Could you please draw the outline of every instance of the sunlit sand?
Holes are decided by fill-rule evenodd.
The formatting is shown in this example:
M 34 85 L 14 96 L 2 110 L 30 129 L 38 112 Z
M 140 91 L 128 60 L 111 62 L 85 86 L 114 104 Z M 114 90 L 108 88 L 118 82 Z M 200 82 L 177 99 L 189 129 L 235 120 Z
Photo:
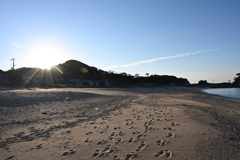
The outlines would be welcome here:
M 151 159 L 171 159 L 176 160 L 187 159 L 191 160 L 196 159 L 214 159 L 219 160 L 230 159 L 237 160 L 239 156 L 239 126 L 240 114 L 239 107 L 240 101 L 202 93 L 200 88 L 168 87 L 160 88 L 138 88 L 116 89 L 111 88 L 105 89 L 93 89 L 89 88 L 81 89 L 73 89 L 69 88 L 61 89 L 42 89 L 38 88 L 20 89 L 14 89 L 0 88 L 0 149 L 1 159 L 18 159 L 22 160 L 31 159 L 82 159 L 86 160 L 93 159 L 105 159 L 124 160 L 137 159 L 142 160 Z

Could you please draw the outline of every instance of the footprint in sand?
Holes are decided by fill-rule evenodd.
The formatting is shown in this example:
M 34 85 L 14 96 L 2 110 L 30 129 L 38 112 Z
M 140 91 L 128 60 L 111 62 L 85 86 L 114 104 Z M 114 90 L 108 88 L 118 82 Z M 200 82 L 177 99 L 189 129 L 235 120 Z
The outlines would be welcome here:
M 87 134 L 85 135 L 93 134 L 93 132 L 91 131 L 84 134 Z
M 117 147 L 113 147 L 115 148 L 111 148 L 109 151 L 109 155 L 110 154 L 117 152 L 119 149 Z
M 116 138 L 114 143 L 117 144 L 122 142 L 122 139 L 121 138 L 117 138 L 117 140 Z
M 16 155 L 12 155 L 14 156 L 11 156 L 5 159 L 6 160 L 11 159 Z
M 136 126 L 132 126 L 128 129 L 133 129 L 138 128 Z
M 100 153 L 98 157 L 104 157 L 108 156 L 108 152 L 104 152 Z
M 120 125 L 119 127 L 115 127 L 113 128 L 114 130 L 121 129 Z
M 92 157 L 93 158 L 97 158 L 99 155 L 100 154 L 100 150 L 96 150 Z
M 133 114 L 134 116 L 134 118 L 140 118 L 141 116 L 137 114 Z
M 139 140 L 141 140 L 143 137 L 143 135 L 138 135 L 137 138 Z
M 133 158 L 137 157 L 137 154 L 133 153 L 129 154 L 127 154 L 124 160 L 131 160 Z
M 98 142 L 97 145 L 102 145 L 108 142 L 106 140 L 102 140 Z
M 131 137 L 128 141 L 129 143 L 133 143 L 134 141 L 133 137 L 132 139 Z
M 167 128 L 162 128 L 167 131 L 167 130 L 170 131 L 174 131 L 174 129 L 169 127 L 165 127 Z
M 110 136 L 116 136 L 116 132 L 112 132 Z
M 86 137 L 85 143 L 87 143 L 91 142 L 91 139 L 87 138 Z
M 121 130 L 118 134 L 119 136 L 123 136 L 124 134 L 123 130 L 122 132 Z
M 40 144 L 36 146 L 36 149 L 40 149 L 43 148 L 42 144 Z
M 71 130 L 67 130 L 69 131 L 66 131 L 66 133 L 71 133 Z
M 148 126 L 152 124 L 152 121 L 148 122 L 149 121 L 145 122 L 143 126 L 147 127 Z
M 118 151 L 118 149 L 119 148 L 115 147 L 113 149 L 111 145 L 107 145 L 102 151 L 98 150 L 96 150 L 92 157 L 92 158 L 103 157 L 107 157 L 109 155 Z
M 115 160 L 121 160 L 117 158 L 119 157 L 116 155 L 114 155 L 113 158 Z
M 75 151 L 71 149 L 62 153 L 62 156 L 67 156 L 69 154 L 74 154 L 75 152 Z
M 149 117 L 154 116 L 153 114 L 150 114 L 148 115 Z
M 141 143 L 137 150 L 135 151 L 139 152 L 143 150 L 146 146 L 147 145 L 143 142 L 141 142 Z
M 140 134 L 140 132 L 138 131 L 134 131 L 136 132 L 132 132 L 132 134 Z
M 145 129 L 147 129 L 143 132 L 146 133 L 149 131 L 153 131 L 153 128 L 151 127 L 146 126 Z
M 159 152 L 154 156 L 156 157 L 160 157 L 164 156 L 168 158 L 169 160 L 172 156 L 172 152 L 167 150 L 163 150 Z
M 112 140 L 114 136 L 115 137 L 116 136 L 116 132 L 112 132 L 110 136 L 107 137 Z
M 171 125 L 174 126 L 176 126 L 180 124 L 173 123 L 172 121 Z
M 126 125 L 131 125 L 135 123 L 134 121 L 130 122 L 127 122 Z
M 116 133 L 114 132 L 113 131 L 109 137 L 113 137 L 116 136 Z
M 166 146 L 168 142 L 167 140 L 159 140 L 155 142 L 157 143 L 155 144 L 162 146 Z
M 167 133 L 169 134 L 165 137 L 175 137 L 175 135 L 171 133 Z

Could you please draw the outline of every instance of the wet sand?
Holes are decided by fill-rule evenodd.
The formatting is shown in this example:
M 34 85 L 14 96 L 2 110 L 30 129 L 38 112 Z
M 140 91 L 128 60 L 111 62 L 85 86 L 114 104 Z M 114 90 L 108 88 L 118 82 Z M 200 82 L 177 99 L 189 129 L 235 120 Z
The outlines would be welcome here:
M 38 88 L 24 89 L 12 89 L 0 88 L 0 159 L 24 160 L 29 159 L 42 159 L 46 160 L 57 159 L 63 159 L 70 160 L 74 159 L 86 160 L 93 159 L 102 160 L 106 159 L 117 160 L 124 160 L 137 159 L 142 160 L 149 159 L 153 160 L 162 159 L 169 159 L 176 160 L 187 159 L 191 160 L 195 159 L 202 160 L 237 160 L 240 156 L 240 100 L 235 100 L 201 92 L 201 88 L 169 87 L 163 87 L 161 88 L 152 88 L 96 89 L 92 88 L 76 89 L 71 88 L 57 89 L 42 89 Z

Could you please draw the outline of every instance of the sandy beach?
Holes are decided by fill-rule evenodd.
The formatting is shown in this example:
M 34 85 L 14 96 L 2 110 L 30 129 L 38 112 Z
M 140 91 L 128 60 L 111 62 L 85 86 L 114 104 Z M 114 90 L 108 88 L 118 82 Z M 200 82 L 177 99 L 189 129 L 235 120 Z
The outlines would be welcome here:
M 158 88 L 150 87 L 148 88 L 73 88 L 45 89 L 38 88 L 14 89 L 0 88 L 0 160 L 10 159 L 13 160 L 57 160 L 61 159 L 68 160 L 89 160 L 93 159 L 100 160 L 129 160 L 133 159 L 140 160 L 156 160 L 161 159 L 182 160 L 238 160 L 240 156 L 240 100 L 236 100 L 208 94 L 201 92 L 201 88 L 181 87 L 164 87 Z

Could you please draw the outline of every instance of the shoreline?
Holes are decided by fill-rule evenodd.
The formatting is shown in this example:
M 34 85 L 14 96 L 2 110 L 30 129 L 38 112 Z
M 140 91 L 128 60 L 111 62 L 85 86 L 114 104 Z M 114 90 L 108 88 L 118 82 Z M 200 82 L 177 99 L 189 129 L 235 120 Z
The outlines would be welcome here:
M 231 93 L 231 92 L 227 94 L 225 92 L 224 95 L 222 91 L 221 93 L 221 90 L 232 89 L 239 89 L 237 88 L 207 88 L 209 89 L 205 89 L 201 91 L 204 92 L 208 94 L 219 95 L 217 96 L 225 97 L 233 99 L 240 100 L 240 94 L 237 96 L 236 97 L 237 93 L 236 91 L 235 95 Z M 210 90 L 214 90 L 212 91 L 217 90 L 219 91 L 220 90 L 220 95 L 219 93 L 215 93 Z M 240 89 L 239 90 L 240 92 Z
M 77 159 L 119 159 L 181 159 L 238 159 L 240 151 L 240 129 L 239 125 L 240 119 L 240 100 L 236 100 L 222 97 L 201 92 L 202 88 L 188 87 L 180 87 L 140 88 L 67 88 L 49 89 L 35 88 L 30 90 L 26 89 L 22 90 L 8 90 L 0 91 L 0 153 L 4 159 Z

